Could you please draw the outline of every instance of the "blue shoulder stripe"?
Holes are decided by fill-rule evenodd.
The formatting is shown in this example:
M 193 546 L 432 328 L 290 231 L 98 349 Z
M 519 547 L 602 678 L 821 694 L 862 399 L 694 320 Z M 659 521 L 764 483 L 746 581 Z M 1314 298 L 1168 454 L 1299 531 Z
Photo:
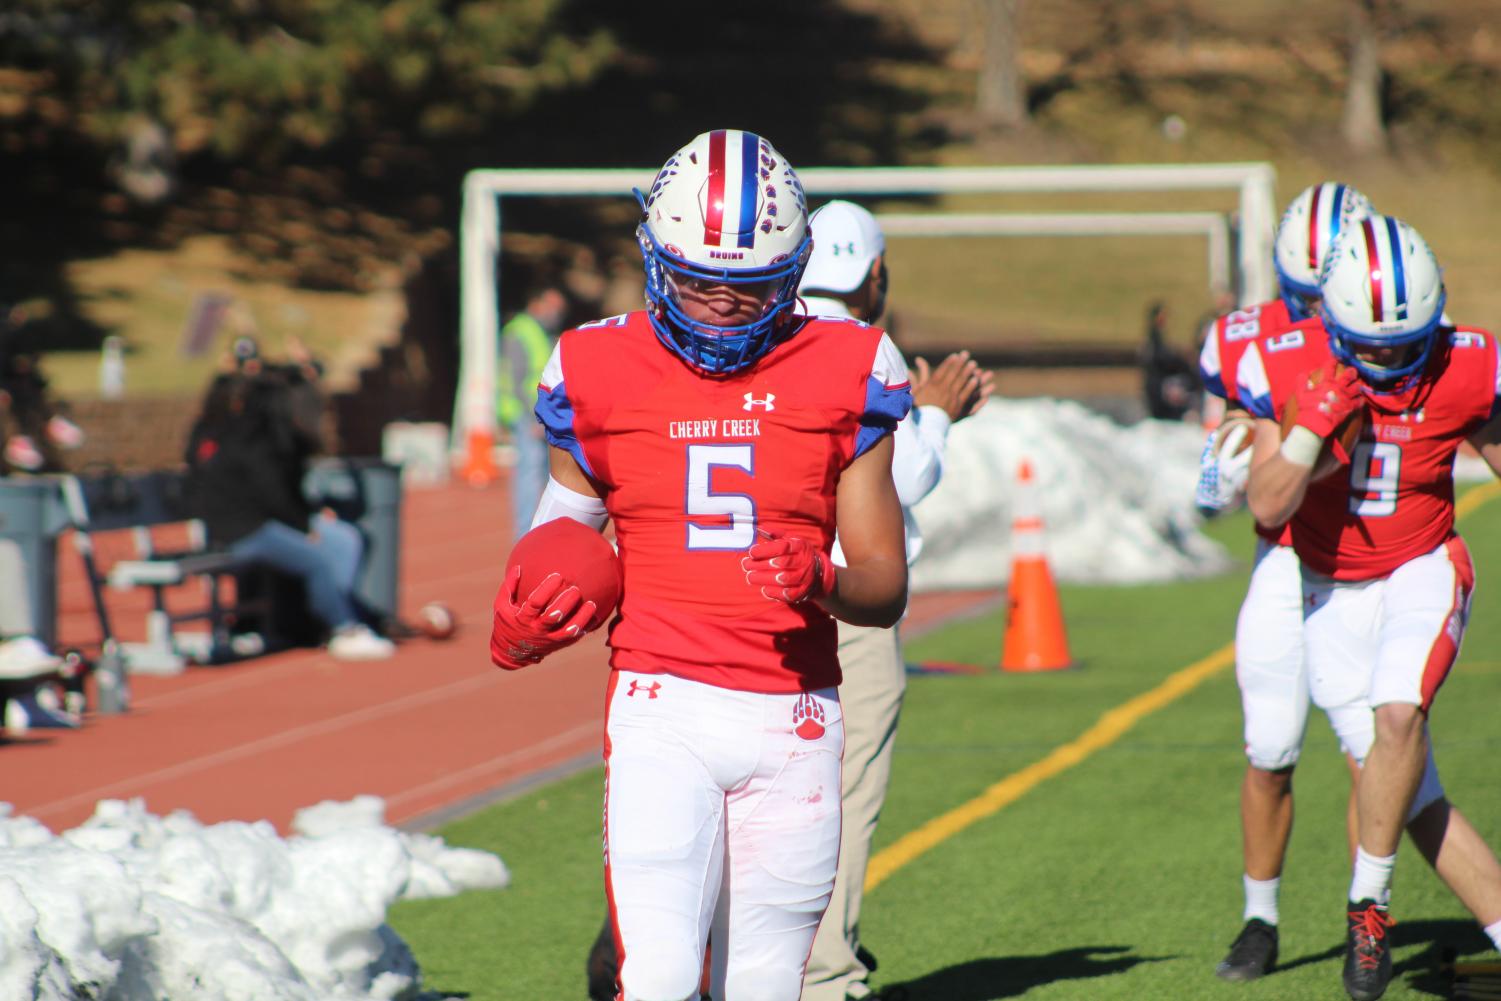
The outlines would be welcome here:
M 548 443 L 570 452 L 583 470 L 592 477 L 594 473 L 589 464 L 575 433 L 573 408 L 563 383 L 550 388 L 539 387 L 538 399 L 534 412 L 537 420 L 543 425 Z
M 907 416 L 912 407 L 912 397 L 909 383 L 904 382 L 894 386 L 886 386 L 881 379 L 873 376 L 868 378 L 865 407 L 860 419 L 861 425 L 857 434 L 854 458 L 862 455 L 886 436 L 893 433 L 898 423 Z

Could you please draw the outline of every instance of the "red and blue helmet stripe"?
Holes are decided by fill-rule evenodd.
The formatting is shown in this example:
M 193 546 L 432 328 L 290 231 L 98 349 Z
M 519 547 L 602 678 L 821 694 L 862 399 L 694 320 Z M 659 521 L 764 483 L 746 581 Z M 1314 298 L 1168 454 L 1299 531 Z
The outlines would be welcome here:
M 1399 231 L 1396 220 L 1389 216 L 1363 220 L 1360 225 L 1367 253 L 1372 323 L 1388 322 L 1388 312 L 1392 320 L 1408 319 L 1408 291 Z
M 1290 206 L 1279 234 L 1279 250 L 1274 256 L 1281 298 L 1295 318 L 1307 318 L 1312 315 L 1311 305 L 1319 296 L 1319 277 L 1328 254 L 1340 237 L 1345 223 L 1366 204 L 1364 195 L 1340 182 L 1324 182 L 1311 187 Z M 1302 258 L 1295 263 L 1283 258 L 1280 248 L 1282 234 L 1294 234 L 1301 236 L 1297 243 Z M 1306 219 L 1294 220 L 1295 210 L 1306 195 Z M 1296 221 L 1302 229 L 1290 229 Z
M 1319 185 L 1312 190 L 1309 217 L 1308 250 L 1308 268 L 1314 275 L 1320 272 L 1322 263 L 1319 258 L 1321 210 L 1328 214 L 1326 229 L 1328 234 L 1326 248 L 1334 246 L 1340 234 L 1347 186 L 1341 183 L 1335 183 L 1328 205 L 1321 205 L 1323 191 L 1331 185 Z
M 1398 248 L 1400 246 L 1396 220 L 1387 216 L 1384 220 L 1389 245 L 1392 249 L 1391 258 L 1391 267 L 1393 287 L 1394 311 L 1396 319 L 1406 319 L 1408 315 L 1408 290 L 1405 273 L 1403 256 Z
M 806 222 L 806 201 L 795 173 L 765 138 L 741 130 L 723 129 L 699 134 L 666 163 L 647 194 L 638 193 L 644 212 L 637 234 L 644 260 L 650 319 L 662 343 L 694 366 L 708 373 L 723 374 L 749 366 L 797 328 L 791 320 L 797 285 L 812 246 Z M 747 323 L 723 324 L 693 319 L 685 311 L 678 291 L 687 281 L 750 287 L 761 301 L 761 313 Z
M 722 246 L 724 238 L 724 222 L 727 214 L 735 219 L 736 247 L 749 248 L 754 246 L 759 189 L 758 164 L 760 137 L 752 133 L 727 130 L 716 130 L 710 133 L 708 186 L 706 192 L 704 241 L 705 245 Z
M 1351 231 L 1350 240 L 1358 239 L 1365 250 L 1365 295 L 1369 300 L 1371 329 L 1353 329 L 1356 318 L 1348 316 L 1344 325 L 1337 321 L 1326 304 L 1323 320 L 1331 335 L 1331 350 L 1341 361 L 1355 368 L 1366 381 L 1386 391 L 1392 391 L 1405 385 L 1425 368 L 1432 351 L 1442 319 L 1444 296 L 1441 287 L 1432 317 L 1420 326 L 1404 330 L 1400 325 L 1410 319 L 1410 286 L 1407 257 L 1399 221 L 1389 216 L 1375 216 L 1360 220 L 1358 233 Z M 1412 344 L 1421 345 L 1397 365 L 1381 366 L 1362 360 L 1356 353 L 1362 349 L 1399 347 Z
M 1324 185 L 1319 185 L 1312 190 L 1309 217 L 1309 230 L 1307 242 L 1309 270 L 1315 274 L 1319 272 L 1321 263 L 1317 256 L 1320 203 Z M 1337 209 L 1339 199 L 1333 199 L 1334 203 Z M 1337 225 L 1337 211 L 1334 223 Z

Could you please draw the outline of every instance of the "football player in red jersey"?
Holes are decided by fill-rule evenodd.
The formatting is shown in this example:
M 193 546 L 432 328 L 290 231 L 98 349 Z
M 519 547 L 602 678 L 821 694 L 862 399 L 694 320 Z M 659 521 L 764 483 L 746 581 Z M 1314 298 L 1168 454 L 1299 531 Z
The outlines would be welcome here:
M 1215 973 L 1231 981 L 1253 980 L 1270 971 L 1277 960 L 1280 880 L 1293 821 L 1292 778 L 1306 730 L 1309 697 L 1302 639 L 1302 597 L 1298 563 L 1285 528 L 1258 528 L 1256 555 L 1247 593 L 1238 615 L 1235 640 L 1237 682 L 1242 699 L 1246 764 L 1240 796 L 1243 857 L 1244 925 Z M 1210 516 L 1240 503 L 1250 466 L 1254 421 L 1238 395 L 1235 378 L 1240 359 L 1251 345 L 1311 316 L 1319 294 L 1318 273 L 1338 233 L 1372 211 L 1367 197 L 1346 185 L 1327 181 L 1303 190 L 1289 205 L 1278 228 L 1274 255 L 1281 298 L 1234 310 L 1216 319 L 1206 331 L 1199 364 L 1206 391 L 1225 402 L 1225 418 L 1205 443 L 1196 502 Z M 1354 840 L 1354 812 L 1349 823 Z
M 797 1001 L 808 952 L 835 878 L 840 830 L 841 721 L 835 620 L 891 627 L 906 605 L 906 564 L 902 513 L 891 475 L 892 431 L 911 406 L 905 364 L 884 332 L 861 324 L 796 315 L 792 306 L 810 248 L 805 197 L 795 172 L 765 138 L 732 129 L 699 135 L 667 161 L 642 199 L 644 215 L 637 234 L 645 261 L 648 308 L 566 330 L 546 367 L 536 409 L 552 447 L 551 481 L 533 524 L 564 515 L 596 525 L 613 519 L 624 573 L 623 601 L 610 629 L 611 674 L 607 693 L 605 827 L 606 886 L 617 938 L 620 997 L 626 1001 L 678 1001 L 697 996 L 706 940 L 712 928 L 712 996 Z M 497 603 L 497 628 L 510 631 L 515 604 L 503 594 Z M 543 654 L 568 638 L 531 638 L 526 648 Z M 847 565 L 836 569 L 829 555 L 836 526 Z
M 1360 221 L 1339 238 L 1321 277 L 1321 322 L 1311 320 L 1256 345 L 1240 364 L 1240 392 L 1258 418 L 1248 500 L 1261 525 L 1287 525 L 1303 569 L 1304 635 L 1312 699 L 1328 712 L 1343 745 L 1362 762 L 1357 794 L 1359 838 L 1349 896 L 1344 988 L 1357 1001 L 1379 998 L 1391 977 L 1388 904 L 1397 844 L 1404 825 L 1440 875 L 1501 948 L 1501 866 L 1468 822 L 1447 803 L 1433 764 L 1427 729 L 1428 710 L 1457 656 L 1475 580 L 1469 556 L 1454 527 L 1452 467 L 1460 442 L 1470 440 L 1494 469 L 1501 470 L 1497 341 L 1490 333 L 1446 325 L 1441 270 L 1423 238 L 1404 222 L 1377 214 Z M 1343 455 L 1333 433 L 1352 417 L 1364 424 L 1350 455 Z M 1333 471 L 1314 480 L 1327 448 L 1340 460 Z M 1292 402 L 1295 422 L 1284 439 L 1280 424 Z

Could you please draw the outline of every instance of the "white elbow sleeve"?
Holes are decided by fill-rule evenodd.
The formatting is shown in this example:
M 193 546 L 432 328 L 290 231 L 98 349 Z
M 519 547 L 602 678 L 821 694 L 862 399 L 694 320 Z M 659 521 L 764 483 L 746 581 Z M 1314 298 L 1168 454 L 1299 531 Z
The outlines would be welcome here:
M 532 528 L 559 518 L 569 518 L 596 530 L 601 529 L 608 517 L 604 503 L 601 498 L 572 490 L 551 477 L 539 501 L 531 524 Z
M 1298 425 L 1292 428 L 1287 437 L 1281 444 L 1280 453 L 1288 462 L 1305 467 L 1311 467 L 1315 464 L 1325 441 L 1308 428 Z

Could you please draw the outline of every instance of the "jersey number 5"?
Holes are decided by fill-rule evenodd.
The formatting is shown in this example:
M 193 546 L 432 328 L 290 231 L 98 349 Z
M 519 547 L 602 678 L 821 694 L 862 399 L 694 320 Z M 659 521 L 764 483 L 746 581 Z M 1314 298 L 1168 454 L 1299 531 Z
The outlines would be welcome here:
M 736 468 L 754 477 L 754 450 L 751 444 L 701 444 L 687 446 L 686 513 L 690 516 L 729 516 L 729 525 L 704 525 L 689 521 L 687 527 L 686 547 L 690 550 L 746 550 L 754 543 L 756 535 L 756 510 L 753 498 L 747 494 L 714 492 L 711 487 L 713 470 L 722 467 Z

